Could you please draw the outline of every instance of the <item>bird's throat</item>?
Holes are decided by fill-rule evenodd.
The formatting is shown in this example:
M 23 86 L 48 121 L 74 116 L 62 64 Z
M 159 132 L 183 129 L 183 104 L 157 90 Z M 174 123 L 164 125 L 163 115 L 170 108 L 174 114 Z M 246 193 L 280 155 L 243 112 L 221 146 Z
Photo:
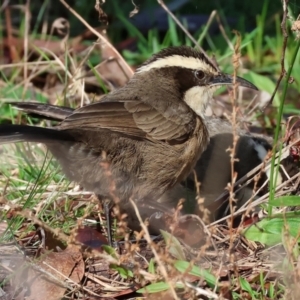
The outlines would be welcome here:
M 184 95 L 184 100 L 189 107 L 199 116 L 204 119 L 204 114 L 209 101 L 211 100 L 213 95 L 213 91 L 211 89 L 204 86 L 195 86 L 186 91 Z

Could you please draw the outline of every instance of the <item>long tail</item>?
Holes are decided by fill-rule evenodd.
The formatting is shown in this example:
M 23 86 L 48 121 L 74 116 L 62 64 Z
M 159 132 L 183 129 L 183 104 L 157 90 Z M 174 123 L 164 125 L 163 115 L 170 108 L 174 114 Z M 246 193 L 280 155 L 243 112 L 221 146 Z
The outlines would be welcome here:
M 28 141 L 29 142 L 38 142 L 47 144 L 51 144 L 51 142 L 57 142 L 62 141 L 60 142 L 74 141 L 73 136 L 66 132 L 48 128 L 37 127 L 22 125 L 0 125 L 0 144 L 20 142 Z
M 40 118 L 54 120 L 61 121 L 63 120 L 75 111 L 71 108 L 59 106 L 29 102 L 10 102 L 7 104 L 10 104 L 18 109 L 19 109 L 27 113 L 28 115 Z
M 74 138 L 68 133 L 64 131 L 60 131 L 56 129 L 38 127 L 23 125 L 0 125 L 0 144 L 9 143 L 22 142 L 26 141 L 31 142 L 39 142 L 49 144 L 52 142 L 67 141 L 74 141 Z M 30 115 L 40 118 L 62 121 L 73 112 L 73 109 L 69 108 L 37 103 L 25 102 L 12 102 L 8 103 L 14 106 L 19 109 L 24 111 Z

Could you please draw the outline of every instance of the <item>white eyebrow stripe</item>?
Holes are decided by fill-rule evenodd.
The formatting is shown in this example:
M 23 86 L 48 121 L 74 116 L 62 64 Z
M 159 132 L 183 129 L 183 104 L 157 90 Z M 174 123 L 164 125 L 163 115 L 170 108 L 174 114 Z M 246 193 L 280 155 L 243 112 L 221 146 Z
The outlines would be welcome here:
M 191 69 L 202 69 L 200 70 L 216 73 L 217 71 L 212 67 L 208 64 L 197 58 L 193 57 L 189 57 L 178 55 L 171 55 L 173 56 L 169 56 L 162 58 L 158 58 L 158 59 L 143 66 L 142 66 L 136 70 L 136 73 L 140 73 L 149 71 L 156 68 L 175 67 L 179 67 Z

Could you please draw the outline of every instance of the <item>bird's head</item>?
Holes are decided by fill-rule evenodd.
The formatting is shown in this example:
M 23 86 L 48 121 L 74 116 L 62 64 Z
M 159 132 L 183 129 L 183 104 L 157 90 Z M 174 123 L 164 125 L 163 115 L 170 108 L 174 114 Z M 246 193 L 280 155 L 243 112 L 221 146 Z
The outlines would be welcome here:
M 178 92 L 180 96 L 193 111 L 200 116 L 202 117 L 209 100 L 212 98 L 214 92 L 221 86 L 233 84 L 233 76 L 219 72 L 215 66 L 200 52 L 190 47 L 184 46 L 178 47 L 171 47 L 164 49 L 153 56 L 137 69 L 136 76 L 141 76 L 151 78 L 153 82 L 160 81 L 155 84 L 167 85 L 169 90 Z M 257 89 L 252 83 L 240 77 L 236 77 L 236 82 L 241 86 Z

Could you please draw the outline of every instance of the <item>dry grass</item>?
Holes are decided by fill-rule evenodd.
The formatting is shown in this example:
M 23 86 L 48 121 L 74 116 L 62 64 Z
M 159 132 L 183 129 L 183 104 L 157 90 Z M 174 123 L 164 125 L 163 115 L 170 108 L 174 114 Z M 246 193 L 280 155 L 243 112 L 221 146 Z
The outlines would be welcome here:
M 199 228 L 203 228 L 200 246 L 193 247 L 175 238 L 171 240 L 151 237 L 145 223 L 141 220 L 142 231 L 133 238 L 122 220 L 123 216 L 116 211 L 117 219 L 114 227 L 116 240 L 120 241 L 114 250 L 104 246 L 106 242 L 105 220 L 100 203 L 94 195 L 73 184 L 69 184 L 61 174 L 57 165 L 48 155 L 42 145 L 9 146 L 0 147 L 1 156 L 6 158 L 0 169 L 0 204 L 2 240 L 0 247 L 0 299 L 23 299 L 28 293 L 27 284 L 35 278 L 32 299 L 41 299 L 41 293 L 50 299 L 55 296 L 73 299 L 114 299 L 119 296 L 134 297 L 137 290 L 150 284 L 149 290 L 142 290 L 146 298 L 181 299 L 297 299 L 299 272 L 299 259 L 297 238 L 289 235 L 289 221 L 282 230 L 282 244 L 266 247 L 245 237 L 246 219 L 255 224 L 257 216 L 248 218 L 252 210 L 269 201 L 269 192 L 258 198 L 259 188 L 253 190 L 253 197 L 235 212 L 234 186 L 240 188 L 252 181 L 257 181 L 257 176 L 270 167 L 271 156 L 253 171 L 236 182 L 233 170 L 234 158 L 232 154 L 232 180 L 227 191 L 231 214 L 207 226 L 200 220 Z M 79 49 L 79 43 L 72 43 L 69 37 L 69 23 L 65 20 L 55 24 L 65 34 L 59 46 L 61 51 L 56 52 L 49 39 L 41 47 L 29 38 L 30 29 L 25 27 L 24 50 L 24 61 L 0 66 L 4 73 L 10 75 L 12 70 L 17 72 L 10 83 L 14 89 L 22 86 L 24 94 L 29 90 L 33 95 L 46 94 L 53 104 L 64 103 L 75 107 L 89 103 L 94 96 L 86 92 L 85 64 L 92 52 L 111 50 L 119 72 L 129 77 L 132 71 L 120 54 L 108 41 L 103 32 L 95 32 L 76 12 L 69 10 L 96 35 L 97 40 L 91 47 Z M 228 105 L 222 108 L 222 113 L 231 121 L 235 140 L 230 154 L 234 153 L 238 137 L 237 132 L 241 126 L 240 119 L 247 124 L 247 115 L 243 115 L 243 109 L 248 110 L 247 104 L 240 103 L 236 85 L 231 94 L 225 93 Z M 298 193 L 298 173 L 275 188 L 275 197 Z M 298 146 L 299 140 L 295 139 L 279 152 L 281 159 L 289 156 L 292 148 Z M 47 69 L 47 88 L 43 90 L 32 84 Z M 240 63 L 240 46 L 238 42 L 234 48 L 233 62 L 235 75 Z M 234 218 L 242 214 L 242 221 L 238 227 L 233 226 Z M 96 68 L 97 76 L 107 83 L 107 76 Z M 17 122 L 24 121 L 20 114 L 12 118 Z M 24 6 L 26 19 L 29 15 L 28 6 Z M 36 58 L 29 62 L 29 56 L 34 53 Z M 4 86 L 8 87 L 8 82 L 0 82 Z M 279 213 L 288 211 L 285 206 Z M 159 293 L 151 295 L 156 288 Z M 157 1 L 164 7 L 163 1 Z M 255 108 L 250 108 L 251 114 Z

